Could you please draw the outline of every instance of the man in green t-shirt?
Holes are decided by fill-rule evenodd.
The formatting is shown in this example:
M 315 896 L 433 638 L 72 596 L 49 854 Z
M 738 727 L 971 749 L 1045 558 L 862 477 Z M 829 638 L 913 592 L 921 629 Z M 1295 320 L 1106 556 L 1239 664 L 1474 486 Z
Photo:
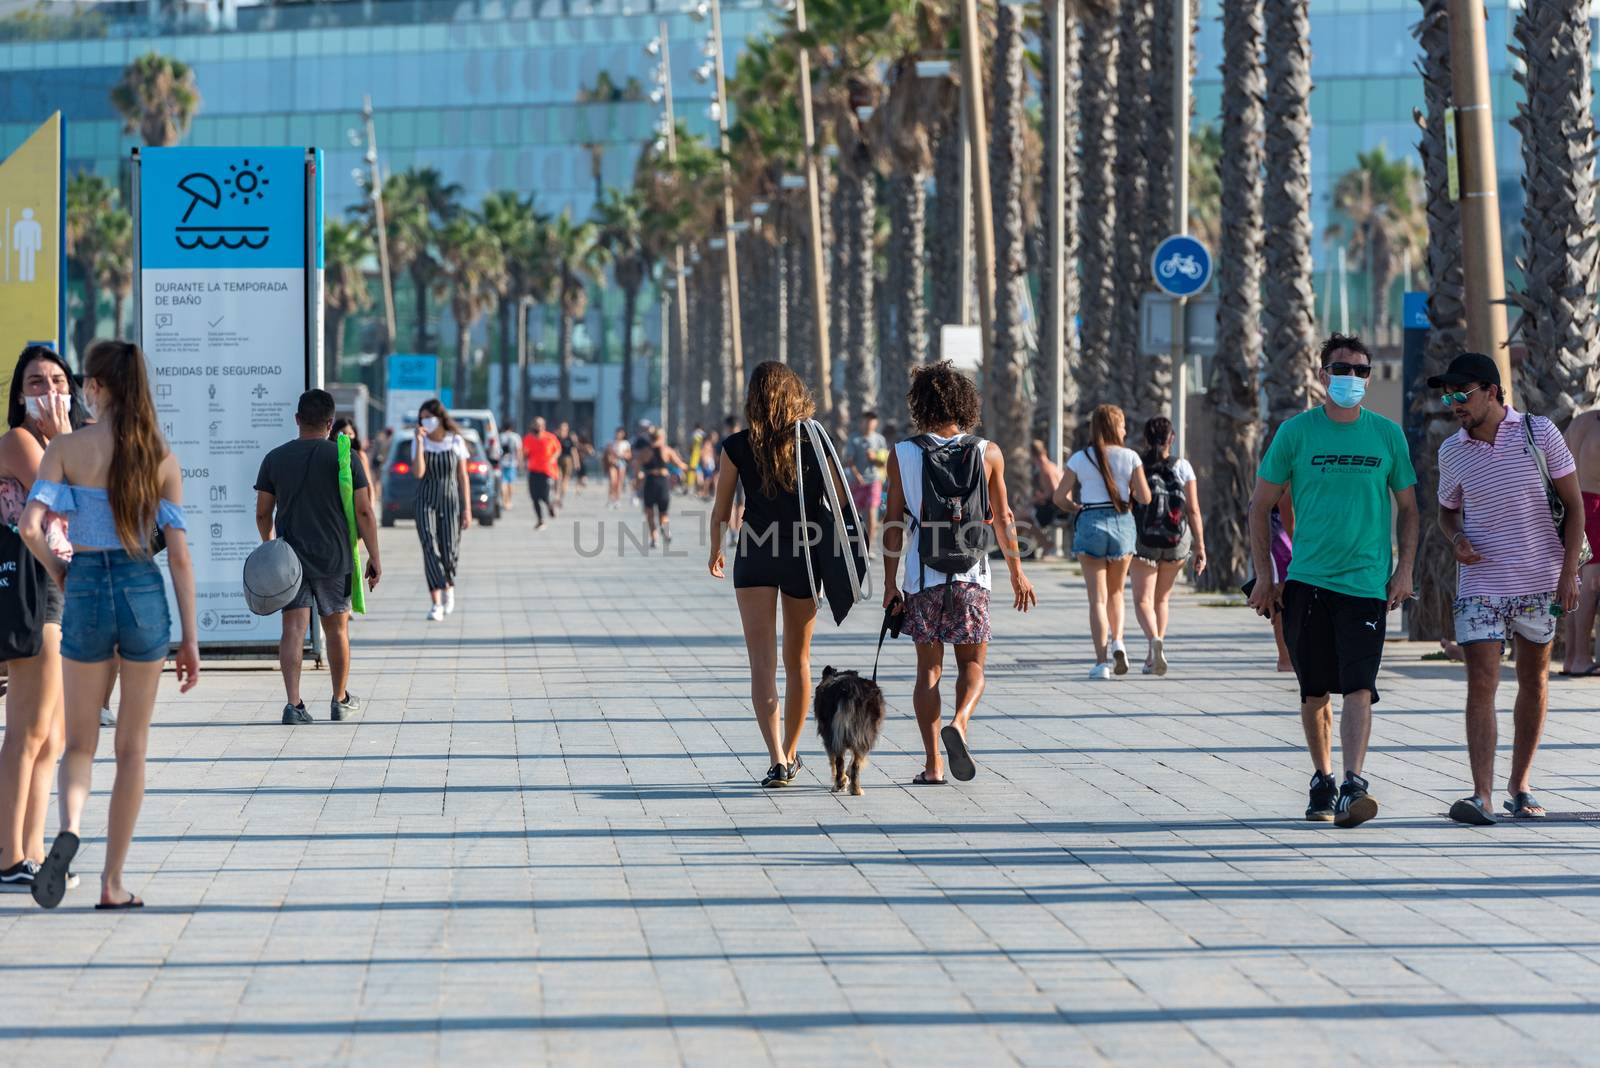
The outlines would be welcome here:
M 1388 613 L 1412 595 L 1412 573 L 1418 534 L 1415 476 L 1401 427 L 1361 406 L 1371 368 L 1370 354 L 1359 338 L 1335 333 L 1321 346 L 1319 379 L 1328 396 L 1324 404 L 1285 421 L 1278 429 L 1260 466 L 1250 515 L 1251 543 L 1256 577 L 1249 604 L 1264 617 L 1282 611 L 1285 641 L 1300 685 L 1302 723 L 1314 766 L 1306 819 L 1351 828 L 1376 816 L 1378 805 L 1361 773 L 1366 753 Z M 1275 584 L 1270 545 L 1270 514 L 1288 487 L 1296 516 L 1293 557 L 1283 586 Z M 1342 693 L 1341 746 L 1345 774 L 1342 786 L 1333 780 L 1331 757 L 1331 692 Z M 1398 509 L 1399 560 L 1393 567 L 1390 535 Z

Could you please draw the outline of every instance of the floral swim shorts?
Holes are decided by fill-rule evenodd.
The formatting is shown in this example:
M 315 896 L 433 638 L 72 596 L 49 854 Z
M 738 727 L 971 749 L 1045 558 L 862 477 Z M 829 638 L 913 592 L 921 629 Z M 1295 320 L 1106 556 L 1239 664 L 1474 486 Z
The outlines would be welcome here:
M 1551 610 L 1557 598 L 1554 593 L 1506 596 L 1475 596 L 1456 599 L 1452 605 L 1457 643 L 1463 645 L 1487 642 L 1505 643 L 1511 635 L 1518 635 L 1535 644 L 1544 645 L 1554 640 L 1559 622 L 1559 616 Z
M 907 597 L 905 631 L 916 645 L 940 643 L 963 645 L 987 643 L 991 636 L 989 605 L 990 591 L 977 583 L 949 582 L 950 604 L 945 604 L 946 584 L 936 585 Z

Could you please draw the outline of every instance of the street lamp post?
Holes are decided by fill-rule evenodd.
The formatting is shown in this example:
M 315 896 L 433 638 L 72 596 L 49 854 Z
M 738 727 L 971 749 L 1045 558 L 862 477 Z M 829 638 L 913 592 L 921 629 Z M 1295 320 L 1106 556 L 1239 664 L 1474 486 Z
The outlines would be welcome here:
M 728 121 L 729 109 L 725 78 L 724 49 L 719 0 L 710 0 L 711 34 L 714 51 L 718 124 L 722 157 L 723 195 L 723 213 L 722 226 L 724 232 L 732 362 L 735 395 L 743 395 L 744 376 L 737 248 L 737 236 L 732 227 L 734 220 L 731 166 L 729 161 L 730 145 Z
M 385 311 L 386 330 L 379 355 L 386 355 L 392 350 L 397 332 L 391 272 L 388 253 L 386 223 L 373 110 L 370 94 L 363 94 L 363 115 L 366 144 L 365 160 L 369 169 L 369 182 L 374 212 L 374 222 Z
M 1050 383 L 1047 393 L 1050 405 L 1048 448 L 1052 462 L 1060 463 L 1063 447 L 1063 388 L 1066 332 L 1072 325 L 1065 322 L 1065 244 L 1066 160 L 1065 117 L 1066 43 L 1069 13 L 1067 0 L 1044 0 L 1054 6 L 1050 40 L 1052 77 L 1048 89 L 1050 141 L 1046 166 L 1049 206 L 1047 214 L 1049 222 L 1050 289 L 1044 296 L 1050 315 L 1051 330 L 1045 340 Z
M 830 350 L 820 197 L 820 180 L 817 159 L 811 76 L 808 50 L 801 46 L 798 51 L 801 96 L 800 105 L 804 140 L 809 228 L 810 284 L 813 312 L 818 382 L 820 390 L 817 400 L 821 410 L 823 425 L 832 425 L 831 354 Z M 804 35 L 807 29 L 805 0 L 795 0 L 796 31 Z
M 686 413 L 686 377 L 688 342 L 687 302 L 685 290 L 685 256 L 681 241 L 674 245 L 674 261 L 676 298 L 674 302 L 677 335 L 670 361 L 667 352 L 667 335 L 663 332 L 663 357 L 661 363 L 661 423 L 664 435 L 669 435 L 672 423 L 668 402 L 671 389 L 676 387 L 679 407 Z M 665 20 L 659 20 L 657 41 L 660 55 L 658 79 L 663 95 L 665 127 L 663 139 L 668 163 L 675 163 L 677 158 L 675 118 L 669 39 Z M 678 374 L 672 375 L 669 369 L 675 362 Z
M 1173 69 L 1172 119 L 1175 145 L 1172 180 L 1173 234 L 1188 233 L 1188 192 L 1190 7 L 1187 0 L 1172 4 L 1174 20 L 1172 29 Z M 1188 382 L 1186 344 L 1186 297 L 1174 296 L 1172 303 L 1172 415 L 1174 438 L 1174 454 L 1182 458 L 1186 453 Z
M 982 350 L 986 365 L 993 347 L 994 311 L 995 250 L 988 152 L 988 141 L 981 62 L 982 40 L 980 36 L 976 0 L 962 0 L 963 23 L 961 36 L 962 92 L 969 139 L 969 149 L 973 178 L 973 203 L 978 269 L 977 285 L 982 333 Z

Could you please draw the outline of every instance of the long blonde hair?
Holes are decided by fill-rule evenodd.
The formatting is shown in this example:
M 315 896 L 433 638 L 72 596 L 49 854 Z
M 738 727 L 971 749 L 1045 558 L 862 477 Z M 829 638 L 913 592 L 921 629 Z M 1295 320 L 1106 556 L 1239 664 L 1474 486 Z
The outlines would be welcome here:
M 1104 404 L 1094 409 L 1091 416 L 1091 437 L 1094 460 L 1105 484 L 1111 504 L 1117 513 L 1126 513 L 1131 505 L 1123 500 L 1115 483 L 1110 466 L 1108 450 L 1121 445 L 1126 422 L 1124 412 L 1116 405 Z
M 805 384 L 787 365 L 776 361 L 765 361 L 754 369 L 747 389 L 745 413 L 749 429 L 749 443 L 759 472 L 762 492 L 769 497 L 795 489 L 795 426 L 798 421 L 813 418 L 815 411 L 815 404 Z
M 149 387 L 144 357 L 139 347 L 130 342 L 102 338 L 88 347 L 84 362 L 85 377 L 96 381 L 110 400 L 111 429 L 113 437 L 112 461 L 107 482 L 107 493 L 119 541 L 130 555 L 147 558 L 160 500 L 160 467 L 167 453 Z

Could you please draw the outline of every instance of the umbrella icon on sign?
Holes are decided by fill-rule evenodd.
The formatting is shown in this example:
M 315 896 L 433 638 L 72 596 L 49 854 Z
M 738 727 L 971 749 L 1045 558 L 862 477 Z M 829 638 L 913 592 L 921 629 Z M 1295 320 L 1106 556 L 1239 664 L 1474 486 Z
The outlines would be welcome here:
M 192 198 L 180 222 L 187 223 L 195 207 L 202 203 L 213 209 L 218 208 L 221 202 L 221 190 L 215 179 L 202 172 L 195 172 L 186 176 L 177 183 L 177 188 Z

